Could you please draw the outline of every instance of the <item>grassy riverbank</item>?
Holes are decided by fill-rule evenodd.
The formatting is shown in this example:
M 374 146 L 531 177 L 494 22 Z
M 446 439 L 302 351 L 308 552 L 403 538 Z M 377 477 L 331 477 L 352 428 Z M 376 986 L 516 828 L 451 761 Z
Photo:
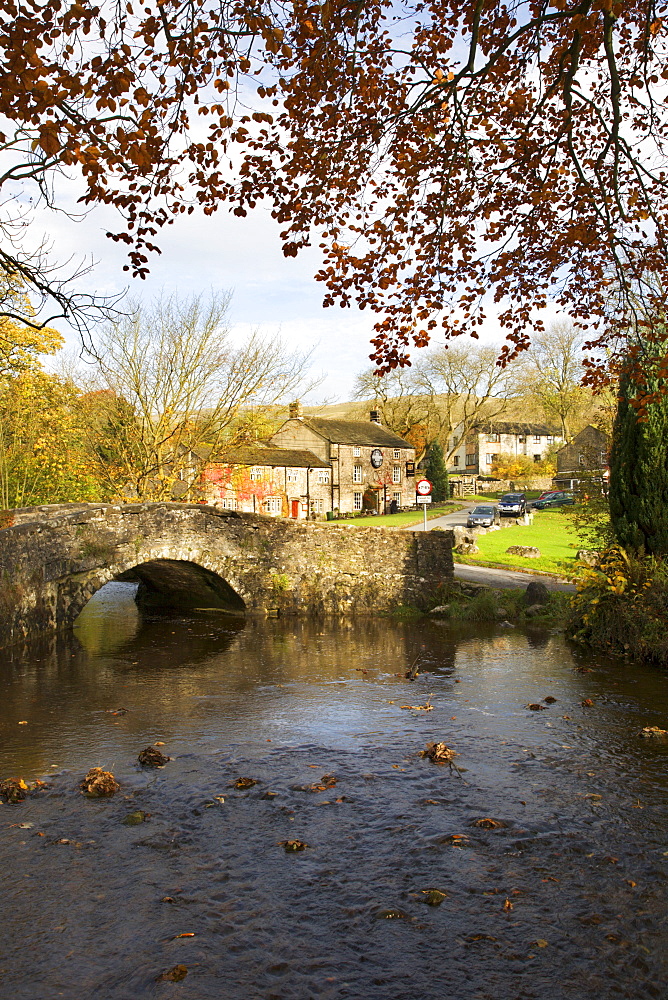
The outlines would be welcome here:
M 390 527 L 405 528 L 424 523 L 422 509 L 418 511 L 413 510 L 400 512 L 392 515 L 374 515 L 335 520 L 321 523 L 333 525 L 347 524 L 364 527 Z M 432 504 L 427 513 L 427 519 L 430 520 L 454 512 L 461 508 L 461 504 L 457 503 Z
M 533 525 L 510 527 L 479 536 L 476 543 L 480 550 L 478 554 L 456 555 L 456 560 L 462 563 L 484 565 L 508 569 L 525 569 L 529 571 L 551 573 L 564 577 L 574 576 L 576 551 L 582 547 L 572 529 L 570 522 L 560 509 L 535 512 Z M 528 558 L 505 552 L 509 547 L 518 545 L 536 547 L 541 551 L 541 558 Z

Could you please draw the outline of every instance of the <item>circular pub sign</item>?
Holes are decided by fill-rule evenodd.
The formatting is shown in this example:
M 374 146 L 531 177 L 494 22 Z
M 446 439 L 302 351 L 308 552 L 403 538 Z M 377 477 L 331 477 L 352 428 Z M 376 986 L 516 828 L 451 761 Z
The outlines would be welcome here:
M 422 496 L 426 496 L 430 494 L 432 489 L 432 485 L 430 481 L 426 479 L 422 479 L 417 482 L 416 486 L 416 490 L 418 494 Z
M 377 469 L 381 467 L 383 463 L 383 454 L 382 449 L 376 448 L 371 451 L 370 459 L 373 469 Z

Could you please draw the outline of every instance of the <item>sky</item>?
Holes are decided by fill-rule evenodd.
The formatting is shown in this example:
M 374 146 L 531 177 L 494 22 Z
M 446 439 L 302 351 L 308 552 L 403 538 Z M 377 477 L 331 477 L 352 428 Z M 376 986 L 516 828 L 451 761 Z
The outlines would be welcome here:
M 106 231 L 119 225 L 117 216 L 107 207 L 97 207 L 78 222 L 64 214 L 40 210 L 35 215 L 33 233 L 47 235 L 57 260 L 95 260 L 93 270 L 79 282 L 79 289 L 102 295 L 114 295 L 127 288 L 129 295 L 148 300 L 164 291 L 184 296 L 223 290 L 232 292 L 229 320 L 233 335 L 240 338 L 256 328 L 269 337 L 280 336 L 289 347 L 301 352 L 312 350 L 312 374 L 322 381 L 304 400 L 311 403 L 349 401 L 357 373 L 370 367 L 373 314 L 355 309 L 322 308 L 323 285 L 312 278 L 321 264 L 317 247 L 305 250 L 296 258 L 283 257 L 276 223 L 262 206 L 243 219 L 223 210 L 210 217 L 197 212 L 179 218 L 156 237 L 162 255 L 152 255 L 149 264 L 152 272 L 147 280 L 133 279 L 122 269 L 127 260 L 122 246 L 105 237 Z M 74 208 L 72 184 L 63 183 L 57 201 L 66 208 Z M 492 318 L 484 329 L 481 340 L 502 341 L 502 335 Z M 70 348 L 79 344 L 78 337 L 64 322 L 54 323 L 62 331 Z

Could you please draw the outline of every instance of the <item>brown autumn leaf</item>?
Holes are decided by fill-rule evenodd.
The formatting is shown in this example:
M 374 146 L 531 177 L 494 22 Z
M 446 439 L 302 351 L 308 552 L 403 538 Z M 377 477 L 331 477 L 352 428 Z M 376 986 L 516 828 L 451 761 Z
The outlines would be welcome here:
M 156 977 L 155 982 L 180 982 L 185 979 L 188 973 L 188 969 L 184 964 L 179 964 L 166 971 Z
M 238 789 L 247 789 L 252 787 L 258 784 L 258 780 L 248 777 L 239 777 L 232 782 L 230 787 L 234 787 Z
M 279 842 L 279 846 L 283 846 L 286 852 L 289 853 L 301 852 L 307 849 L 309 845 L 301 840 L 293 839 Z

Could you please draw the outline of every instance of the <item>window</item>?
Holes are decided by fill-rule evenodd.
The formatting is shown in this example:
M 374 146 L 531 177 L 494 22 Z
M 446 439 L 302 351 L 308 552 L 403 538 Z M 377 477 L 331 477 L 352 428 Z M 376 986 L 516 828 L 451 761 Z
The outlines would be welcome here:
M 360 457 L 361 453 L 361 450 L 359 446 L 357 446 L 353 448 L 353 456 L 356 457 Z
M 282 502 L 280 497 L 275 498 L 267 498 L 265 501 L 265 509 L 268 514 L 277 515 L 281 513 L 282 507 Z
M 525 443 L 526 441 L 526 436 L 524 435 L 520 435 L 518 438 L 518 442 L 521 443 Z
M 539 435 L 534 435 L 534 439 L 533 437 L 534 443 L 540 444 L 541 442 L 541 436 Z
M 393 492 L 392 497 L 395 502 L 400 506 L 402 500 L 402 496 L 401 492 Z
M 486 454 L 486 463 L 487 465 L 491 465 L 496 461 L 498 460 L 498 455 L 494 453 L 490 454 Z
M 552 435 L 547 435 L 547 443 L 550 444 L 554 443 L 554 436 Z
M 361 511 L 362 509 L 363 494 L 360 492 L 355 492 L 353 495 L 353 509 L 356 511 Z
M 362 478 L 362 465 L 353 465 L 353 483 L 362 483 L 363 479 Z
M 539 454 L 535 454 L 534 453 L 533 458 L 534 463 L 540 463 L 542 456 Z
M 459 465 L 459 456 L 454 456 L 453 459 L 453 465 L 454 467 L 458 467 Z
M 609 461 L 609 457 L 607 452 L 603 451 L 600 454 L 600 462 L 602 466 L 606 466 L 607 465 Z
M 583 468 L 586 464 L 585 454 L 580 454 L 578 458 L 579 465 Z
M 471 453 L 466 455 L 465 461 L 467 466 L 474 466 L 476 463 L 476 458 L 475 453 Z
M 486 435 L 486 442 L 491 443 L 500 443 L 500 433 L 490 433 Z
M 253 467 L 250 471 L 250 477 L 251 481 L 261 481 L 263 477 L 263 469 L 260 467 Z
M 297 483 L 298 479 L 298 469 L 287 469 L 287 482 Z
M 323 513 L 324 509 L 324 501 L 321 499 L 315 499 L 311 501 L 311 510 L 316 513 Z
M 236 509 L 236 501 L 235 497 L 231 496 L 226 496 L 219 501 L 220 505 L 223 509 L 234 510 Z
M 394 449 L 393 452 L 393 458 L 396 460 L 400 459 L 401 456 L 400 449 Z
M 318 472 L 317 480 L 319 484 L 328 484 L 330 481 L 330 469 L 319 469 Z
M 460 440 L 460 436 L 454 436 L 452 440 L 452 447 L 455 448 L 459 444 Z
M 397 483 L 401 483 L 401 466 L 393 466 L 392 471 L 392 482 L 396 484 Z

